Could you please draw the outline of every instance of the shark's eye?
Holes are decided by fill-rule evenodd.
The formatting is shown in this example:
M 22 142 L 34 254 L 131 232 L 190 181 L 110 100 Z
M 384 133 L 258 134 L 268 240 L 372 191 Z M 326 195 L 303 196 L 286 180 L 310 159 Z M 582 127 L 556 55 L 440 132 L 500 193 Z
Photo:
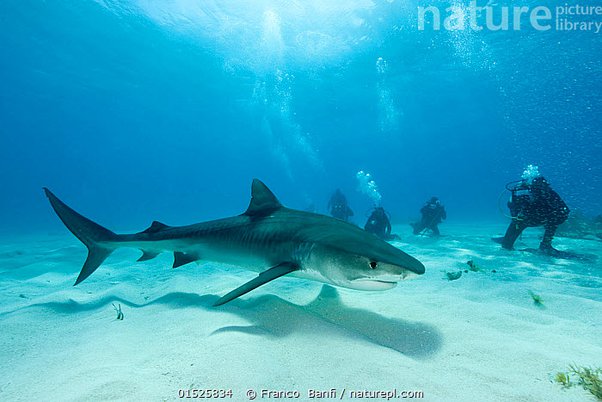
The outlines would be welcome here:
M 369 264 L 372 269 L 376 269 L 378 264 L 377 262 L 373 261 L 372 260 Z

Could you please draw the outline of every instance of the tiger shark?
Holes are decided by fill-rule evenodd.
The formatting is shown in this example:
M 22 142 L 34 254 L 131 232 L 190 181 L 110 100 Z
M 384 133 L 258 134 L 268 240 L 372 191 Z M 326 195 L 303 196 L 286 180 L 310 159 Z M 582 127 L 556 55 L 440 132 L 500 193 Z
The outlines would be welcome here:
M 374 235 L 350 223 L 327 216 L 284 207 L 266 185 L 258 179 L 252 181 L 251 200 L 246 212 L 236 216 L 184 226 L 171 226 L 155 221 L 144 231 L 133 234 L 117 234 L 84 217 L 61 201 L 49 189 L 43 188 L 52 207 L 64 224 L 88 248 L 88 256 L 73 286 L 78 285 L 92 274 L 114 250 L 123 247 L 137 248 L 143 253 L 137 261 L 147 261 L 164 252 L 174 252 L 173 269 L 200 260 L 236 265 L 259 274 L 253 279 L 223 296 L 214 305 L 222 305 L 262 285 L 287 274 L 346 288 L 371 291 L 392 289 L 399 281 L 425 273 L 425 267 L 421 262 Z

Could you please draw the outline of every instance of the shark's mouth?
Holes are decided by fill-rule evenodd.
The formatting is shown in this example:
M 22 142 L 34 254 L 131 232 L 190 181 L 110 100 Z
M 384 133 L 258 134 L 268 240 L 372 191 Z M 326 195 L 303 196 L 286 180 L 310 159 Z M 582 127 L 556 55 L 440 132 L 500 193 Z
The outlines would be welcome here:
M 392 288 L 397 285 L 398 280 L 388 279 L 366 278 L 363 278 L 352 281 L 352 287 L 359 290 L 387 290 Z

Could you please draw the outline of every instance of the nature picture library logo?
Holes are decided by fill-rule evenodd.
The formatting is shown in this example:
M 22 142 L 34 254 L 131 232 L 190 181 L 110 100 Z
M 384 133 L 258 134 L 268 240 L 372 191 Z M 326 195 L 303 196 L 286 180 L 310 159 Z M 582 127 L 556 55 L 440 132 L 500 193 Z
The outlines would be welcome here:
M 476 0 L 468 2 L 459 1 L 446 4 L 426 4 L 418 7 L 418 30 L 438 30 L 458 31 L 467 30 L 480 31 L 484 30 L 495 31 L 519 31 L 525 29 L 533 29 L 540 31 L 591 32 L 597 34 L 602 31 L 602 3 L 594 4 L 587 4 L 565 3 L 553 6 L 547 5 L 500 5 L 492 0 L 481 6 Z

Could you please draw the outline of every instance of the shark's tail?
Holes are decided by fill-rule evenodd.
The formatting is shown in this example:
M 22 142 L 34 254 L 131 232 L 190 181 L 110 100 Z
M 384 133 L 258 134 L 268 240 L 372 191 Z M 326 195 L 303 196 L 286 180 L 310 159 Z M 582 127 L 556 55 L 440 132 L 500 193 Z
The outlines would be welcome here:
M 117 239 L 118 235 L 81 215 L 72 209 L 60 200 L 48 189 L 44 187 L 44 191 L 50 202 L 54 210 L 65 225 L 88 249 L 88 256 L 74 285 L 75 286 L 90 276 L 117 247 L 114 243 Z

